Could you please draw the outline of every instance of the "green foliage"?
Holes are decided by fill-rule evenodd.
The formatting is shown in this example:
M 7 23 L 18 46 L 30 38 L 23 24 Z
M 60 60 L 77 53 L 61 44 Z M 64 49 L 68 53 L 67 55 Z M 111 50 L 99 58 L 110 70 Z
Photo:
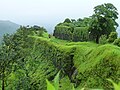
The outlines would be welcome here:
M 75 27 L 89 27 L 90 26 L 91 18 L 92 17 L 86 17 L 82 19 L 79 18 L 76 22 L 74 22 Z
M 64 72 L 63 73 L 68 75 L 71 76 L 72 68 L 72 63 L 73 65 L 72 61 L 72 57 L 74 56 L 70 55 L 70 53 L 74 52 L 74 47 L 70 48 L 72 47 L 68 47 L 60 45 L 59 45 L 53 42 L 51 42 L 47 39 L 45 39 L 41 37 L 42 38 L 36 37 L 32 37 L 34 38 L 38 38 L 39 45 L 36 45 L 36 47 L 39 47 L 40 52 L 44 58 L 45 59 L 51 61 L 51 65 L 52 64 L 59 70 L 63 70 L 60 72 Z
M 17 32 L 12 35 L 6 35 L 3 39 L 3 43 L 0 47 L 0 83 L 2 90 L 6 89 L 7 90 L 47 90 L 62 90 L 78 90 L 83 89 L 81 90 L 92 88 L 104 88 L 105 90 L 109 90 L 113 89 L 110 83 L 106 81 L 106 78 L 110 78 L 116 82 L 118 82 L 118 78 L 120 78 L 120 48 L 109 44 L 103 45 L 99 44 L 106 44 L 106 39 L 109 35 L 108 42 L 114 42 L 113 44 L 120 46 L 120 39 L 116 39 L 117 37 L 117 33 L 111 31 L 115 31 L 116 27 L 118 26 L 115 20 L 119 17 L 116 16 L 118 15 L 117 10 L 113 5 L 108 3 L 109 4 L 103 4 L 95 7 L 94 10 L 95 13 L 92 16 L 92 17 L 75 20 L 71 20 L 68 18 L 62 23 L 57 24 L 54 31 L 54 35 L 56 38 L 48 35 L 43 27 L 35 26 L 37 25 L 31 27 L 27 26 L 28 27 L 21 26 L 17 31 Z M 94 43 L 86 42 L 69 42 L 72 41 L 87 41 L 90 39 L 95 40 L 99 45 Z M 111 81 L 115 87 L 119 89 L 120 87 Z M 61 71 L 61 77 L 59 78 L 60 71 Z M 58 40 L 62 38 L 64 40 Z M 47 81 L 47 87 L 45 86 Z M 46 77 L 48 80 L 45 81 Z M 57 72 L 59 73 L 56 75 Z
M 72 28 L 68 26 L 58 25 L 60 26 L 57 26 L 55 27 L 54 36 L 61 39 L 66 40 L 71 40 L 72 39 L 72 35 L 71 30 Z
M 54 82 L 55 90 L 58 90 L 59 88 L 59 76 L 60 72 L 58 72 L 54 79 Z
M 59 89 L 55 89 L 55 87 L 47 80 L 46 79 L 47 85 L 47 90 L 57 90 Z
M 79 43 L 72 42 L 68 43 L 61 45 L 56 44 L 56 42 L 49 42 L 51 41 L 43 38 L 36 37 L 34 38 L 39 38 L 41 47 L 42 46 L 41 50 L 46 50 L 48 51 L 43 51 L 41 52 L 47 53 L 48 58 L 51 58 L 48 60 L 52 60 L 54 65 L 60 70 L 63 72 L 65 72 L 66 73 L 61 75 L 68 75 L 70 80 L 73 80 L 71 81 L 75 82 L 75 86 L 78 87 L 80 84 L 81 88 L 85 86 L 83 85 L 86 85 L 86 88 L 99 88 L 110 89 L 110 84 L 107 83 L 105 79 L 109 77 L 113 79 L 113 76 L 115 81 L 119 78 L 119 68 L 116 67 L 119 67 L 119 53 L 119 48 L 111 45 L 106 45 L 100 46 L 93 43 L 83 42 L 84 43 L 78 42 Z M 51 48 L 50 52 L 49 54 L 48 46 L 50 46 L 49 49 Z M 71 68 L 76 67 L 73 69 Z M 71 61 L 75 60 L 74 61 L 74 62 Z M 44 43 L 44 48 L 43 46 Z M 53 39 L 52 41 L 54 41 Z M 57 54 L 56 52 L 57 50 Z M 54 55 L 53 53 L 54 51 Z M 69 61 L 70 59 L 70 63 Z M 53 48 L 54 47 L 56 48 Z M 63 53 L 60 53 L 61 52 Z M 51 56 L 53 57 L 50 57 Z M 62 57 L 63 56 L 65 57 Z M 105 72 L 107 73 L 104 73 Z
M 117 40 L 117 34 L 118 36 L 117 32 L 111 32 L 108 38 L 108 42 L 111 43 L 113 43 L 116 38 Z
M 68 18 L 66 18 L 64 22 L 65 23 L 71 23 L 71 20 Z
M 87 19 L 89 22 L 89 19 L 87 18 L 85 18 L 85 22 L 83 19 L 84 23 L 83 25 L 80 25 L 85 27 L 76 27 L 79 26 L 78 23 L 80 21 L 76 22 L 77 21 L 70 23 L 63 23 L 59 24 L 55 27 L 54 34 L 55 37 L 60 39 L 72 41 L 72 40 L 75 41 L 87 41 L 89 38 L 88 27 L 85 26 L 89 26 L 87 22 Z
M 74 88 L 73 84 L 70 83 L 69 79 L 65 77 L 65 78 L 62 79 L 62 80 L 60 80 L 60 85 L 61 87 L 59 87 L 59 74 L 60 74 L 60 72 L 58 72 L 58 74 L 55 76 L 55 78 L 54 78 L 54 85 L 52 85 L 48 80 L 45 81 L 47 82 L 47 90 L 75 90 L 75 88 Z M 68 85 L 66 86 L 66 85 Z M 67 80 L 67 81 L 66 80 Z M 64 85 L 65 84 L 65 85 Z M 71 86 L 72 86 L 72 87 Z M 72 88 L 72 89 L 71 89 Z
M 73 86 L 74 87 L 69 78 L 67 77 L 69 76 L 67 76 L 63 77 L 60 81 L 60 86 L 59 90 L 73 90 Z
M 99 39 L 99 44 L 106 44 L 107 42 L 107 36 L 105 35 L 101 35 L 101 37 Z
M 3 77 L 1 77 L 2 83 L 3 83 L 1 88 L 4 88 L 8 90 L 22 89 L 26 90 L 30 89 L 34 90 L 36 89 L 45 90 L 46 87 L 45 82 L 45 78 L 47 78 L 52 79 L 52 78 L 56 72 L 55 72 L 56 70 L 54 69 L 52 64 L 46 60 L 43 61 L 44 58 L 42 58 L 40 53 L 38 50 L 39 46 L 37 49 L 36 46 L 37 40 L 32 38 L 29 38 L 29 34 L 30 35 L 42 36 L 44 31 L 45 32 L 46 32 L 44 28 L 38 26 L 28 27 L 23 27 L 21 26 L 17 31 L 16 33 L 10 36 L 11 35 L 4 36 L 3 41 L 4 39 L 4 44 L 1 46 L 4 48 L 1 50 L 0 53 L 0 61 L 2 66 L 0 66 L 1 67 L 1 76 L 5 76 Z M 3 49 L 4 49 L 5 52 L 3 54 Z M 48 65 L 49 67 L 51 69 L 48 69 Z M 2 70 L 3 67 L 4 73 Z M 11 83 L 12 81 L 12 85 Z
M 116 81 L 118 80 L 120 72 L 119 69 L 120 65 L 119 64 L 120 60 L 119 62 L 120 56 L 119 57 L 120 51 L 119 53 L 120 49 L 120 48 L 112 45 L 104 45 L 100 46 L 96 48 L 91 48 L 87 47 L 89 48 L 83 47 L 85 48 L 81 47 L 77 48 L 76 52 L 75 53 L 74 60 L 74 64 L 77 69 L 76 70 L 74 73 L 74 78 L 72 79 L 78 82 L 76 84 L 81 86 L 81 88 L 85 86 L 85 87 L 94 88 L 102 88 L 106 90 L 108 89 L 111 90 L 111 86 L 106 80 L 106 78 L 110 78 Z
M 119 46 L 120 48 L 120 38 L 118 38 L 114 40 L 113 44 Z
M 94 11 L 96 15 L 101 16 L 103 15 L 103 17 L 108 17 L 114 20 L 115 20 L 119 17 L 117 16 L 118 14 L 117 9 L 113 4 L 109 3 L 104 3 L 106 4 L 99 5 L 95 7 L 94 6 Z M 116 25 L 116 24 L 115 23 L 115 25 Z
M 59 76 L 60 72 L 58 72 L 54 79 L 54 86 L 47 80 L 46 79 L 47 85 L 47 90 L 59 90 Z
M 72 90 L 75 90 L 74 86 L 73 85 Z
M 107 35 L 108 36 L 111 32 L 115 32 L 117 26 L 118 26 L 116 21 L 114 21 L 118 18 L 117 15 L 118 15 L 117 10 L 114 6 L 115 5 L 113 5 L 109 3 L 105 4 L 99 5 L 94 8 L 94 12 L 96 12 L 92 15 L 92 19 L 90 27 L 89 27 L 91 39 L 94 40 L 94 38 L 97 44 L 98 42 L 98 41 L 101 35 Z
M 74 29 L 73 36 L 73 41 L 88 41 L 89 37 L 89 35 L 88 28 L 86 27 L 77 27 Z
M 12 35 L 7 34 L 7 35 L 4 36 L 3 42 L 1 47 L 0 48 L 0 79 L 2 83 L 1 86 L 2 90 L 6 89 L 5 88 L 6 79 L 7 79 L 10 74 L 11 74 L 13 70 L 13 66 L 15 61 L 16 52 L 14 52 L 14 48 L 12 48 Z
M 106 79 L 109 81 L 113 84 L 114 88 L 114 90 L 120 90 L 120 82 L 117 84 L 110 79 Z
M 67 22 L 60 23 L 55 26 L 54 34 L 53 35 L 57 38 L 65 40 L 74 41 L 87 41 L 89 38 L 88 27 L 90 26 L 91 18 L 86 18 L 86 17 L 83 19 L 77 19 L 79 20 L 72 19 L 72 22 L 67 23 Z
M 118 25 L 116 21 L 115 21 L 118 17 L 118 15 L 117 10 L 113 4 L 109 3 L 105 4 L 99 5 L 95 7 L 94 8 L 94 14 L 90 17 L 86 18 L 88 17 L 82 18 L 84 19 L 79 18 L 78 20 L 72 19 L 71 18 L 71 22 L 68 18 L 62 23 L 57 24 L 55 28 L 54 33 L 53 35 L 57 38 L 65 40 L 74 41 L 84 41 L 91 40 L 97 42 L 95 43 L 99 43 L 99 39 L 101 36 L 102 35 L 106 35 L 108 38 L 108 36 L 111 32 L 115 32 L 116 31 L 116 27 L 118 27 Z M 89 32 L 88 29 L 86 30 L 81 29 L 84 27 L 85 27 L 89 28 Z M 81 28 L 79 31 L 78 28 Z

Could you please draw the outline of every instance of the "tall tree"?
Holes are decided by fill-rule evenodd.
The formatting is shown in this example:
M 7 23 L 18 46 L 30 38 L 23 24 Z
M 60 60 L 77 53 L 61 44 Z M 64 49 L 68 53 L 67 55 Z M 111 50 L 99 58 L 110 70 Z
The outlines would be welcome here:
M 1 86 L 2 90 L 5 90 L 5 83 L 8 76 L 9 75 L 10 75 L 13 69 L 14 59 L 16 54 L 15 53 L 14 49 L 12 47 L 12 41 L 11 43 L 12 39 L 12 36 L 7 34 L 8 35 L 4 36 L 3 41 L 3 43 L 1 47 L 0 48 L 0 79 L 2 83 L 2 88 Z
M 114 20 L 118 19 L 118 13 L 116 8 L 113 4 L 109 3 L 105 4 L 99 5 L 95 7 L 94 8 L 94 14 L 92 15 L 92 19 L 91 24 L 89 29 L 90 31 L 90 36 L 91 36 L 93 40 L 94 37 L 97 44 L 101 35 L 106 35 L 108 36 L 112 31 L 116 31 L 116 29 L 118 26 L 117 22 Z

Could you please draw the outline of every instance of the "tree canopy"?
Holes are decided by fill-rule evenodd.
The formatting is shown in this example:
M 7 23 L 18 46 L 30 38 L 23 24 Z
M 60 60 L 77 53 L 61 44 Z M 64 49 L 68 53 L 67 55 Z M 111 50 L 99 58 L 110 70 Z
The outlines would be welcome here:
M 95 40 L 98 44 L 98 41 L 101 35 L 107 35 L 108 36 L 111 32 L 116 31 L 116 27 L 118 27 L 118 25 L 116 21 L 114 20 L 118 19 L 118 13 L 116 8 L 113 4 L 109 3 L 107 3 L 105 4 L 99 5 L 95 7 L 94 8 L 94 14 L 92 15 L 92 19 L 91 24 L 89 30 L 90 28 L 90 33 L 91 37 L 97 39 Z

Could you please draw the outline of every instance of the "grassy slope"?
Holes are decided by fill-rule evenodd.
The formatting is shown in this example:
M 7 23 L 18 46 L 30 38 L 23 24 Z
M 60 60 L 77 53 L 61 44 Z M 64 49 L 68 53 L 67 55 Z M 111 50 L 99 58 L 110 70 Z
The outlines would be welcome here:
M 106 79 L 109 78 L 113 79 L 117 81 L 118 81 L 118 78 L 120 78 L 120 55 L 120 48 L 116 46 L 108 44 L 104 45 L 100 45 L 90 42 L 69 42 L 64 40 L 60 40 L 53 37 L 52 38 L 48 38 L 48 36 L 45 32 L 44 34 L 44 38 L 42 37 L 33 36 L 33 37 L 38 38 L 49 43 L 56 46 L 63 51 L 68 52 L 73 48 L 75 48 L 73 60 L 74 61 L 74 65 L 76 68 L 78 73 L 77 76 L 72 76 L 76 78 L 79 83 L 77 86 L 80 86 L 80 88 L 86 86 L 84 87 L 97 88 L 102 88 L 106 89 L 110 88 L 110 84 L 108 83 Z
M 81 82 L 80 81 L 80 86 L 84 86 L 92 88 L 104 88 L 106 90 L 111 90 L 111 87 L 109 83 L 108 83 L 106 79 L 109 79 L 107 78 L 114 79 L 112 80 L 118 81 L 120 77 L 120 55 L 119 57 L 120 53 L 120 49 L 119 47 L 107 44 L 108 45 L 102 45 L 94 48 L 90 48 L 86 47 L 81 49 L 81 46 L 75 53 L 74 62 L 76 68 L 77 66 L 78 73 L 77 77 Z

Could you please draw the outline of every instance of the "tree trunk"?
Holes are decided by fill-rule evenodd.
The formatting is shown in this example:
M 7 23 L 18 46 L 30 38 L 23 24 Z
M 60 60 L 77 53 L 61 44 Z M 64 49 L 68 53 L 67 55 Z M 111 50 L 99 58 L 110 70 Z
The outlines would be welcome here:
M 2 90 L 5 90 L 4 85 L 4 78 L 2 81 Z
M 96 42 L 98 45 L 99 41 L 99 36 L 97 36 L 96 38 Z
M 4 73 L 5 69 L 3 67 L 2 76 L 3 76 L 2 79 L 2 90 L 5 90 L 5 84 L 4 86 L 5 82 L 4 80 L 5 74 Z

